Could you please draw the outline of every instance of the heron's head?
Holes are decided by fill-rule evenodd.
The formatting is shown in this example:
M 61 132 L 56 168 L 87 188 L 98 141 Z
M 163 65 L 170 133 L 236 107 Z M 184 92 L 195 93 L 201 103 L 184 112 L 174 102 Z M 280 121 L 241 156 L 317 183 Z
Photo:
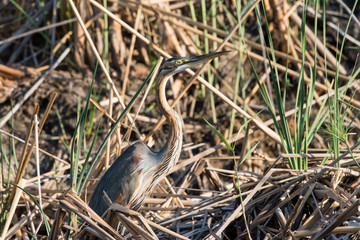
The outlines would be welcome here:
M 163 62 L 158 75 L 162 75 L 171 76 L 184 70 L 191 67 L 207 62 L 207 61 L 228 53 L 228 51 L 224 51 L 220 52 L 215 52 L 203 55 L 198 56 L 186 57 L 177 57 L 171 58 Z

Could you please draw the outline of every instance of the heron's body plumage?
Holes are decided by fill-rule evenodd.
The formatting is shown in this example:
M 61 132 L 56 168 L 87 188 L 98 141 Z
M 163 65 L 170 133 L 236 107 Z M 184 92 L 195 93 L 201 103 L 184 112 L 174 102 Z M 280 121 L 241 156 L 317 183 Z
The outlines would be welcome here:
M 157 152 L 152 151 L 146 144 L 140 141 L 138 141 L 127 148 L 114 162 L 103 176 L 94 192 L 89 205 L 98 215 L 102 215 L 108 207 L 103 197 L 104 196 L 103 191 L 107 194 L 111 201 L 116 202 L 122 195 L 124 198 L 121 204 L 132 209 L 138 209 L 141 205 L 144 199 L 143 194 L 139 190 L 141 186 L 151 185 L 151 175 L 157 171 L 156 167 L 161 161 L 163 155 L 163 151 Z M 150 158 L 153 163 L 151 164 L 145 164 Z

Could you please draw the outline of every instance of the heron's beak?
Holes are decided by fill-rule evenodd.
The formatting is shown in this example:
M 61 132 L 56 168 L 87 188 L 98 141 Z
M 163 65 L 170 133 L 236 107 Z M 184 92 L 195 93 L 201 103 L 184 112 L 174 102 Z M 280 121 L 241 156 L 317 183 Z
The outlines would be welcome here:
M 207 62 L 208 61 L 221 56 L 230 52 L 231 51 L 224 51 L 220 52 L 215 52 L 203 55 L 190 57 L 189 56 L 188 61 L 187 61 L 183 64 L 186 65 L 189 67 L 190 67 Z

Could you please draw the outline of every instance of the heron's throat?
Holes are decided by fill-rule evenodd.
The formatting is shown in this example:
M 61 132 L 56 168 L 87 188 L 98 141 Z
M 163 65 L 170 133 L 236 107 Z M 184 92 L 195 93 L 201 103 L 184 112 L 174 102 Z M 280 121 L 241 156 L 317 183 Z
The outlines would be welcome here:
M 181 119 L 179 114 L 173 109 L 171 107 L 167 101 L 166 96 L 166 85 L 170 77 L 171 76 L 162 76 L 158 79 L 156 88 L 157 92 L 157 96 L 158 104 L 160 110 L 165 116 L 168 122 L 169 126 L 169 133 L 168 137 L 167 142 L 162 151 L 164 151 L 164 156 L 162 162 L 165 166 L 166 164 L 168 169 L 164 171 L 168 171 L 171 167 L 175 165 L 180 155 L 182 144 L 182 132 Z

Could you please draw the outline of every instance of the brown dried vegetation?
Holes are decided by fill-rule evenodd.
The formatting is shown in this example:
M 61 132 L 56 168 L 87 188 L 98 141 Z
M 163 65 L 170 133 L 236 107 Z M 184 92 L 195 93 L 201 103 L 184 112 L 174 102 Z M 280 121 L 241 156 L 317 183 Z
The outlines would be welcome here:
M 138 1 L 130 0 L 108 1 L 105 8 L 94 0 L 27 1 L 22 0 L 0 2 L 0 109 L 1 165 L 0 192 L 1 204 L 0 235 L 1 239 L 47 239 L 79 239 L 86 235 L 93 239 L 360 239 L 359 182 L 360 170 L 356 163 L 360 158 L 360 121 L 358 117 L 360 107 L 359 76 L 355 77 L 341 101 L 352 106 L 347 111 L 350 130 L 347 141 L 351 154 L 345 144 L 341 143 L 339 157 L 335 158 L 325 131 L 316 133 L 306 154 L 287 154 L 261 95 L 248 59 L 250 57 L 261 82 L 273 95 L 269 63 L 265 56 L 272 51 L 259 36 L 259 28 L 266 29 L 265 14 L 271 33 L 280 79 L 291 82 L 287 86 L 286 115 L 291 124 L 294 117 L 297 85 L 301 70 L 301 32 L 303 2 L 290 2 L 280 0 L 242 1 L 242 17 L 237 16 L 236 1 L 178 1 L 160 0 Z M 71 156 L 64 143 L 71 145 L 78 118 L 77 106 L 84 108 L 92 77 L 96 77 L 91 101 L 92 117 L 86 124 L 87 129 L 100 123 L 100 130 L 89 160 L 91 160 L 113 123 L 118 117 L 160 57 L 199 55 L 208 43 L 212 50 L 228 50 L 232 52 L 220 58 L 202 74 L 189 71 L 175 76 L 168 93 L 169 103 L 178 102 L 175 108 L 184 120 L 184 146 L 179 162 L 148 198 L 140 212 L 130 210 L 116 203 L 110 203 L 109 211 L 102 218 L 90 209 L 87 204 L 97 181 L 113 161 L 132 140 L 142 139 L 157 150 L 165 143 L 167 127 L 161 127 L 163 120 L 157 110 L 152 90 L 140 94 L 145 97 L 143 106 L 138 100 L 111 137 L 107 146 L 98 159 L 82 192 L 75 193 L 70 181 Z M 309 4 L 306 21 L 305 82 L 311 84 L 311 68 L 316 58 L 317 68 L 313 107 L 314 117 L 319 109 L 334 79 L 338 78 L 340 87 L 344 86 L 359 68 L 357 61 L 360 45 L 359 3 L 355 9 L 345 43 L 341 63 L 337 62 L 344 30 L 355 2 L 327 1 L 326 44 L 322 40 L 322 12 L 319 16 L 319 33 L 314 35 L 314 11 Z M 204 121 L 203 117 L 212 123 L 235 148 L 235 157 Z M 289 159 L 296 157 L 308 161 L 308 170 L 290 170 Z M 242 69 L 239 86 L 240 91 L 236 92 L 237 71 L 240 65 Z M 88 146 L 94 138 L 96 126 L 86 136 Z M 204 2 L 208 16 L 203 22 L 201 6 Z M 245 160 L 246 152 L 256 144 L 256 149 Z M 104 63 L 96 74 L 93 70 L 99 61 Z M 248 119 L 252 119 L 242 133 L 237 134 Z M 239 38 L 238 27 L 244 30 L 243 40 Z M 85 153 L 81 154 L 79 164 L 84 164 Z M 43 215 L 35 203 L 34 199 L 42 206 Z M 260 24 L 256 16 L 255 9 L 259 9 Z M 214 4 L 216 8 L 215 16 L 210 15 Z M 215 79 L 213 85 L 208 82 L 210 75 Z M 289 124 L 291 135 L 295 125 Z M 230 117 L 233 110 L 236 118 Z M 196 13 L 191 14 L 192 5 Z M 27 18 L 19 9 L 27 13 Z

